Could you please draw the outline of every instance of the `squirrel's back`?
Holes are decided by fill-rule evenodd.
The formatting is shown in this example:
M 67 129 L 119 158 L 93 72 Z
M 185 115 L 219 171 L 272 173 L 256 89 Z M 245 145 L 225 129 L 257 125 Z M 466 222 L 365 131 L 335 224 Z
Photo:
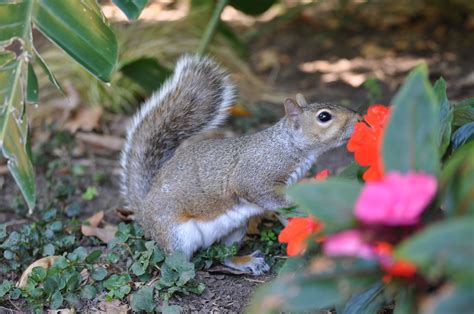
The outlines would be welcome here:
M 173 76 L 166 81 L 161 88 L 147 100 L 133 118 L 127 137 L 121 160 L 122 170 L 121 190 L 130 207 L 134 210 L 148 193 L 151 187 L 153 180 L 164 163 L 173 156 L 174 151 L 186 139 L 198 133 L 215 127 L 223 121 L 228 115 L 228 109 L 234 99 L 234 86 L 226 72 L 210 59 L 196 56 L 183 56 L 177 63 Z

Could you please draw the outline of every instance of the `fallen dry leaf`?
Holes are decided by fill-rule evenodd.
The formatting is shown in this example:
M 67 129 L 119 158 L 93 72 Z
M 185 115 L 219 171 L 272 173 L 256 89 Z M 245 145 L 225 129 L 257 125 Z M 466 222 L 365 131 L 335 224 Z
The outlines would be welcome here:
M 124 139 L 116 136 L 108 135 L 103 135 L 94 133 L 76 132 L 76 138 L 81 141 L 87 144 L 94 146 L 98 148 L 105 149 L 111 151 L 120 151 L 124 143 Z
M 38 267 L 42 267 L 46 269 L 47 269 L 52 266 L 55 261 L 59 256 L 48 256 L 40 259 L 34 262 L 28 266 L 22 274 L 17 284 L 17 287 L 22 288 L 26 287 L 29 274 L 31 273 L 33 268 Z
M 104 211 L 101 210 L 92 216 L 86 219 L 86 220 L 90 225 L 90 226 L 94 227 L 98 227 L 101 221 L 103 220 L 104 216 Z
M 114 237 L 115 234 L 117 230 L 117 226 L 111 225 L 107 225 L 106 224 L 104 228 L 93 227 L 85 225 L 81 225 L 81 231 L 83 235 L 88 236 L 94 236 L 101 240 L 101 241 L 105 243 L 109 243 Z
M 118 314 L 123 314 L 127 313 L 130 309 L 128 305 L 127 304 L 123 304 L 118 300 L 114 300 L 109 302 L 103 301 L 99 304 L 99 309 L 101 310 L 97 312 L 99 313 Z
M 71 120 L 66 123 L 64 127 L 72 133 L 74 133 L 78 130 L 88 131 L 88 132 L 98 128 L 100 119 L 103 113 L 103 108 L 99 107 L 86 108 L 82 107 Z

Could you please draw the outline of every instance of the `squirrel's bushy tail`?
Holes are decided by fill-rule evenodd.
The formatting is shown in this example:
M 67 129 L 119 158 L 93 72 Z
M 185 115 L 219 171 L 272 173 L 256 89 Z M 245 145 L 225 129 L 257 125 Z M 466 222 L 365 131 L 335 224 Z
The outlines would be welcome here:
M 122 192 L 131 207 L 135 207 L 146 195 L 151 187 L 152 181 L 164 163 L 171 157 L 178 146 L 186 139 L 200 132 L 213 128 L 223 121 L 228 116 L 228 109 L 234 99 L 234 86 L 226 72 L 210 59 L 196 56 L 183 56 L 177 63 L 173 76 L 166 81 L 160 89 L 147 100 L 133 118 L 132 124 L 128 132 L 125 146 L 123 150 L 121 162 L 122 166 Z

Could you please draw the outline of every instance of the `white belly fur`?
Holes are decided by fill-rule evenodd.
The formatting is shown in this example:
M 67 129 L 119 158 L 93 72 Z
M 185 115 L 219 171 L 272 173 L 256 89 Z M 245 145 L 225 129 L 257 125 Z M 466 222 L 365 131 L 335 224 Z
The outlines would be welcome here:
M 243 201 L 217 218 L 209 221 L 190 220 L 177 226 L 174 232 L 179 240 L 177 247 L 174 249 L 181 250 L 190 258 L 195 251 L 201 248 L 206 248 L 230 233 L 234 230 L 246 224 L 249 218 L 253 216 L 258 215 L 264 212 L 262 208 L 254 204 Z

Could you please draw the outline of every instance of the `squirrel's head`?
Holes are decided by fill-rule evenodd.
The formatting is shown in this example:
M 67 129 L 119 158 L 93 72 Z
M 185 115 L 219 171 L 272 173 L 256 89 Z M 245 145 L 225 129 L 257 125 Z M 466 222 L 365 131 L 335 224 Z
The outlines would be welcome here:
M 286 113 L 287 120 L 291 128 L 303 137 L 305 141 L 318 147 L 324 146 L 325 150 L 342 145 L 349 139 L 354 128 L 355 123 L 361 120 L 361 116 L 356 112 L 350 109 L 340 106 L 329 104 L 317 104 L 319 103 L 308 104 L 302 94 L 296 94 L 296 101 L 289 98 L 285 100 L 284 104 Z

